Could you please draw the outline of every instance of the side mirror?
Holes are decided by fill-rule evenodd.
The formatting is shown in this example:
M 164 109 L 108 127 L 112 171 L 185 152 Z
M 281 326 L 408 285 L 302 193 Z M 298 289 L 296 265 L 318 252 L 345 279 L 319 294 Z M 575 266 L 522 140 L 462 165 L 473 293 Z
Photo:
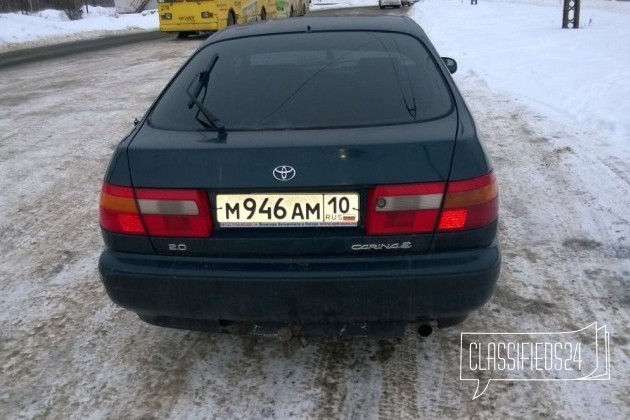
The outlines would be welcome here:
M 134 123 L 134 127 L 138 125 L 140 121 L 136 118 L 134 118 L 133 125 Z
M 458 67 L 457 68 L 457 64 L 456 60 L 453 59 L 448 57 L 442 57 L 442 59 L 451 74 L 452 74 L 456 72 Z

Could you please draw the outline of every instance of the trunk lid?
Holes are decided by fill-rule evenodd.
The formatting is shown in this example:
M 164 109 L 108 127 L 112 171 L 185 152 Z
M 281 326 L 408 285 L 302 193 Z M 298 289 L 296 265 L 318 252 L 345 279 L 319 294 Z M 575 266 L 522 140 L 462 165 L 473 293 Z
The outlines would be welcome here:
M 214 190 L 232 189 L 257 190 L 263 189 L 280 190 L 305 187 L 312 188 L 441 181 L 446 180 L 450 169 L 457 128 L 456 113 L 445 118 L 417 124 L 347 129 L 276 131 L 229 132 L 225 143 L 215 143 L 214 133 L 169 131 L 144 126 L 130 144 L 128 154 L 133 185 L 137 188 L 188 188 Z M 290 182 L 280 182 L 273 177 L 273 169 L 283 164 L 295 168 L 296 175 Z
M 243 256 L 323 256 L 327 255 L 426 252 L 430 246 L 432 234 L 369 236 L 365 233 L 366 206 L 370 189 L 377 185 L 447 181 L 450 169 L 457 128 L 456 112 L 443 119 L 415 124 L 345 129 L 238 132 L 229 132 L 225 143 L 217 143 L 213 133 L 168 131 L 145 126 L 128 146 L 128 156 L 133 188 L 198 189 L 208 193 L 215 231 L 206 239 L 151 238 L 157 253 L 184 255 L 234 257 Z M 257 228 L 220 228 L 216 222 L 216 195 L 236 193 L 330 193 L 355 192 L 359 194 L 360 212 L 358 227 Z M 295 169 L 294 179 L 283 181 L 274 178 L 274 168 L 289 166 Z

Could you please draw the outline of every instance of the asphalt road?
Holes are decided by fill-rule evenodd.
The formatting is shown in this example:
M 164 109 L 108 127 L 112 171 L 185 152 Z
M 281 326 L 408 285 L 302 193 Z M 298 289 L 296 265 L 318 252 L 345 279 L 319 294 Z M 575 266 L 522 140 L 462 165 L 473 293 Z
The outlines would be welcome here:
M 134 33 L 106 37 L 44 46 L 26 49 L 14 50 L 0 54 L 0 68 L 35 62 L 48 59 L 58 58 L 81 53 L 106 49 L 141 42 L 172 37 L 172 35 L 163 33 L 156 31 L 143 31 Z

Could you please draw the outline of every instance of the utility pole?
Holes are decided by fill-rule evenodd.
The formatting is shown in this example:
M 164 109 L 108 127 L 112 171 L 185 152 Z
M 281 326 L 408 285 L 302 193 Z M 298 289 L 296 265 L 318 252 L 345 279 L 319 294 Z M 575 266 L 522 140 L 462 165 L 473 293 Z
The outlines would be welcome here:
M 562 28 L 578 29 L 579 27 L 580 1 L 581 0 L 564 0 Z

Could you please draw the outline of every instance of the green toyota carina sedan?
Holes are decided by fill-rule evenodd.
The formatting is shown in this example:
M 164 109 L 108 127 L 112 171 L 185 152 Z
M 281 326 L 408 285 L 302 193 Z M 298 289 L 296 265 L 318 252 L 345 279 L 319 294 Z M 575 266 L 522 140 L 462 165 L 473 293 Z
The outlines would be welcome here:
M 409 322 L 447 327 L 459 323 L 490 299 L 500 271 L 500 252 L 497 237 L 498 198 L 495 176 L 468 109 L 449 73 L 457 68 L 455 60 L 440 57 L 420 27 L 409 18 L 383 16 L 371 18 L 302 18 L 231 27 L 208 38 L 177 73 L 132 132 L 117 146 L 104 179 L 100 201 L 100 220 L 105 247 L 98 264 L 106 290 L 114 302 L 138 314 L 142 320 L 161 326 L 210 331 L 289 332 L 296 335 L 399 335 Z

